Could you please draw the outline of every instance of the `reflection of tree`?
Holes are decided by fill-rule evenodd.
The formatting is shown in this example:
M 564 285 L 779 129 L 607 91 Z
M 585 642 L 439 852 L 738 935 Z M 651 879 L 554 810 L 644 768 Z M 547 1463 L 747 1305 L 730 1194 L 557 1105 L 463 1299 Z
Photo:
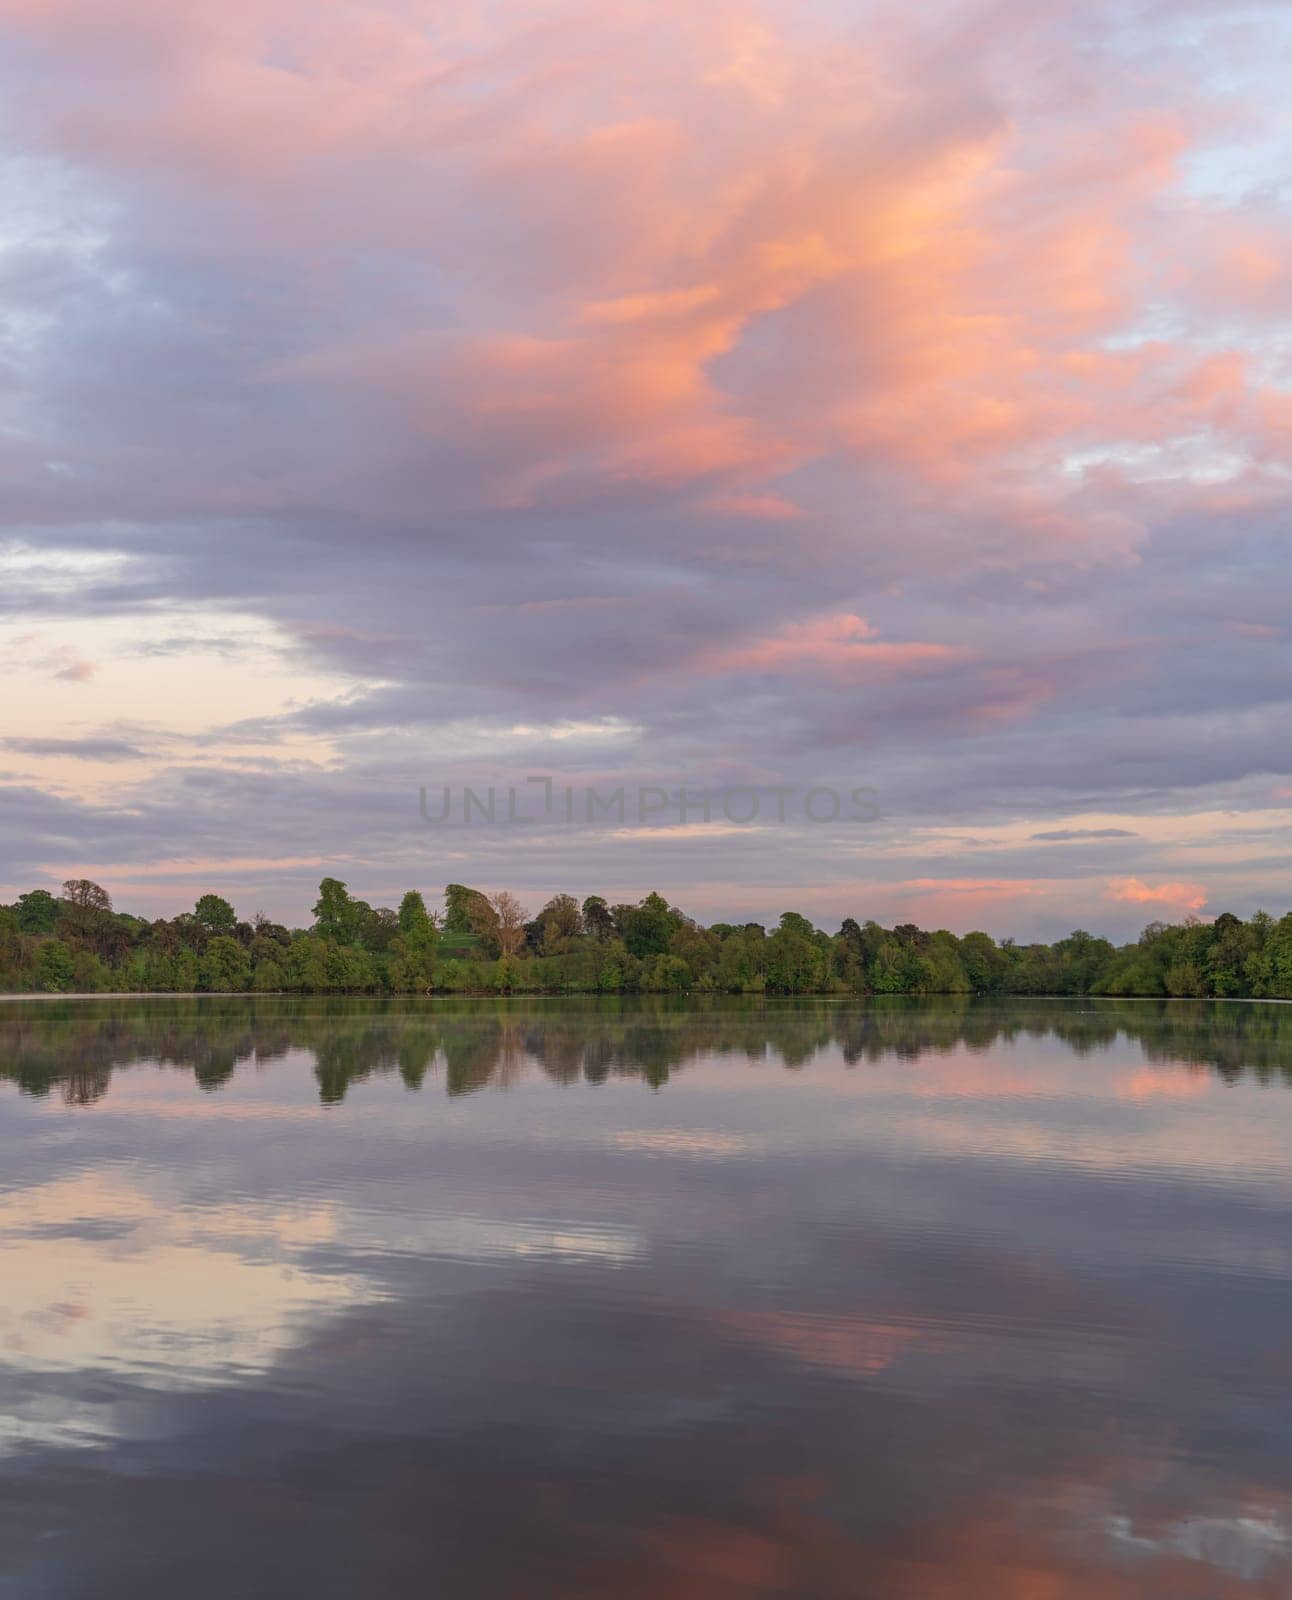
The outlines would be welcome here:
M 995 1000 L 961 996 L 834 1001 L 722 997 L 706 1002 L 663 996 L 609 996 L 578 1000 L 459 998 L 429 1001 L 237 999 L 64 1002 L 8 1007 L 0 1015 L 0 1075 L 34 1096 L 58 1090 L 69 1103 L 89 1105 L 107 1092 L 114 1069 L 142 1064 L 189 1070 L 203 1089 L 218 1091 L 248 1062 L 265 1063 L 298 1049 L 311 1053 L 322 1102 L 339 1103 L 352 1084 L 378 1075 L 396 1075 L 413 1091 L 441 1072 L 447 1094 L 458 1096 L 511 1084 L 533 1065 L 561 1085 L 632 1077 L 658 1088 L 699 1057 L 722 1057 L 799 1069 L 825 1050 L 837 1050 L 849 1066 L 967 1049 L 977 1053 L 1019 1038 L 1056 1039 L 1081 1056 L 1109 1050 L 1120 1039 L 1139 1044 L 1149 1062 L 1212 1070 L 1230 1081 L 1249 1075 L 1263 1082 L 1292 1081 L 1292 1007 L 1224 1002 Z

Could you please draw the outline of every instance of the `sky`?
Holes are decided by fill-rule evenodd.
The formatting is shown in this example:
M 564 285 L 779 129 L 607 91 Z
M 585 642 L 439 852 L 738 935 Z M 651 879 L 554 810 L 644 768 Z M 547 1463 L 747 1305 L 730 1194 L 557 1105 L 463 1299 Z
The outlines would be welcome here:
M 126 910 L 171 915 L 207 890 L 300 924 L 325 872 L 377 903 L 453 881 L 515 891 L 531 909 L 556 890 L 634 899 L 654 887 L 700 918 L 855 917 L 1050 939 L 1081 925 L 1124 940 L 1151 920 L 1292 908 L 1289 508 L 1292 503 L 1292 116 L 1283 79 L 1292 29 L 1286 6 L 1197 0 L 932 0 L 919 6 L 839 1 L 519 0 L 233 0 L 204 8 L 154 0 L 0 0 L 0 899 L 90 875 Z M 760 810 L 668 807 L 641 816 L 639 794 L 753 789 Z M 463 787 L 520 795 L 515 821 L 461 820 Z M 627 811 L 587 819 L 583 796 L 623 788 Z

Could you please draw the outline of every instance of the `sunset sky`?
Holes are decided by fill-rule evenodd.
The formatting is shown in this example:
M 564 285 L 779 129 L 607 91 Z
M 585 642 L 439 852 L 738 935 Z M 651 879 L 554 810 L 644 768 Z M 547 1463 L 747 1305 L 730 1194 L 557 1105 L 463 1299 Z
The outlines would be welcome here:
M 559 889 L 623 900 L 656 888 L 699 917 L 771 920 L 783 910 L 1051 938 L 1079 925 L 1126 939 L 1151 919 L 1292 908 L 1292 99 L 1292 8 L 1231 0 L 908 1 L 445 0 L 0 0 L 0 898 L 83 874 L 106 884 L 121 909 L 172 913 L 208 889 L 299 924 L 325 871 L 376 903 L 453 880 L 515 891 L 532 907 Z M 582 785 L 874 787 L 879 821 L 567 825 L 430 827 L 419 817 L 418 786 L 519 784 L 535 773 Z

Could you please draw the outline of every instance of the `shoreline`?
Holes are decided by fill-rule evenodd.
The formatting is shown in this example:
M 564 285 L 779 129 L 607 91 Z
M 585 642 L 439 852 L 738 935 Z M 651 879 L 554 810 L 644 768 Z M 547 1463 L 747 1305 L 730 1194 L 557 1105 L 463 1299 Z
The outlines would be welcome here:
M 921 994 L 884 995 L 814 991 L 793 994 L 774 992 L 757 994 L 717 991 L 697 995 L 690 991 L 581 991 L 513 990 L 505 992 L 484 989 L 470 990 L 378 993 L 365 991 L 154 991 L 54 992 L 44 991 L 0 993 L 0 1004 L 25 1001 L 164 1000 L 194 999 L 205 1000 L 259 999 L 444 1000 L 464 998 L 525 999 L 640 998 L 650 996 L 679 999 L 820 999 L 836 1001 L 868 1000 L 924 1000 L 948 998 L 1047 1001 L 1163 1002 L 1219 1005 L 1223 1004 L 1292 1005 L 1292 999 L 1278 997 L 1218 996 L 1091 995 L 1045 994 L 1032 995 L 950 991 Z

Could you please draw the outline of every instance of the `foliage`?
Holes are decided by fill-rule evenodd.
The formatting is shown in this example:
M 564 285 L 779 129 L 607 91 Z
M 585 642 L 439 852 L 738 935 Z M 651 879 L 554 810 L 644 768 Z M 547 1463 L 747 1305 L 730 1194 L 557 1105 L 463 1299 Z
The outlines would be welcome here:
M 1000 943 L 981 930 L 963 935 L 847 918 L 833 936 L 796 911 L 785 912 L 770 932 L 757 923 L 700 925 L 654 891 L 638 902 L 611 906 L 601 896 L 552 895 L 532 921 L 514 894 L 448 885 L 442 926 L 418 890 L 407 891 L 396 909 L 370 906 L 331 876 L 321 882 L 310 929 L 291 931 L 258 913 L 251 922 L 239 921 L 233 905 L 215 893 L 201 896 L 192 912 L 150 921 L 114 911 L 108 893 L 90 880 L 71 880 L 57 899 L 46 889 L 30 890 L 0 912 L 0 990 L 312 993 L 624 993 L 946 995 L 969 994 L 1292 999 L 1292 917 L 1219 915 L 1213 923 L 1151 924 L 1136 942 L 1120 948 L 1080 928 L 1052 945 Z

